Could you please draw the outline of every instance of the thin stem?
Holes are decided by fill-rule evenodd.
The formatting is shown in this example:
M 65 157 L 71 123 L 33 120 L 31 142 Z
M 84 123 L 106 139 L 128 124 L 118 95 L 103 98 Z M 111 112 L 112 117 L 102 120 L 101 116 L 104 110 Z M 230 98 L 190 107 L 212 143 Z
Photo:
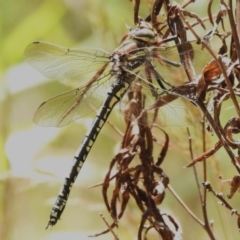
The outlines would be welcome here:
M 168 184 L 168 188 L 169 190 L 177 200 L 182 206 L 190 215 L 193 219 L 205 229 L 208 234 L 208 236 L 209 236 L 211 240 L 216 240 L 211 230 L 209 225 L 206 225 L 199 219 L 197 217 L 188 207 L 177 194 L 174 190 L 170 185 L 171 184 Z
M 168 188 L 169 190 L 180 204 L 190 215 L 194 220 L 204 228 L 204 223 L 199 219 L 197 217 L 188 207 L 182 200 L 171 186 L 172 185 L 168 184 Z
M 237 25 L 237 27 L 236 28 L 236 23 L 235 25 L 232 9 L 232 1 L 230 0 L 229 1 L 227 9 L 229 20 L 231 27 L 232 32 L 232 36 L 234 40 L 234 43 L 236 47 L 237 57 L 238 55 L 238 60 L 240 63 L 240 46 L 238 33 L 239 31 L 239 16 L 236 16 L 236 17 L 238 21 L 236 21 Z M 238 9 L 239 7 L 239 0 L 237 2 L 237 6 L 238 6 L 237 10 L 240 10 Z M 239 14 L 239 12 L 235 12 L 238 14 Z
M 119 240 L 119 238 L 113 230 L 113 228 L 109 225 L 104 216 L 102 213 L 99 213 L 100 216 L 104 222 L 107 226 L 109 230 L 113 235 L 115 240 Z
M 203 196 L 202 209 L 203 215 L 205 226 L 205 228 L 208 233 L 210 237 L 214 239 L 213 232 L 212 234 L 212 229 L 210 227 L 208 218 L 207 209 L 207 191 L 205 187 L 203 190 Z M 207 151 L 206 150 L 206 142 L 205 125 L 205 119 L 204 119 L 203 118 L 202 128 L 202 132 L 203 148 L 203 152 Z M 206 161 L 203 161 L 203 174 L 204 182 L 206 181 L 207 177 L 207 166 Z M 205 118 L 205 115 L 204 117 Z
M 193 168 L 195 178 L 197 185 L 197 190 L 198 188 L 199 197 L 202 204 L 203 199 L 202 196 L 200 189 L 201 188 L 200 186 L 198 174 L 196 169 L 196 165 L 194 165 Z M 192 147 L 192 136 L 191 136 L 189 128 L 187 126 L 187 130 L 189 142 L 189 150 L 191 158 L 192 161 L 194 159 Z

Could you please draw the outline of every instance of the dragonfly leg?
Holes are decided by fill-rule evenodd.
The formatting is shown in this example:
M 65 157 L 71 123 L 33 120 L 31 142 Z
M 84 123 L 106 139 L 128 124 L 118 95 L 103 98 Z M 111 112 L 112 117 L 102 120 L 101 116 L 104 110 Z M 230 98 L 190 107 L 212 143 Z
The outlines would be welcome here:
M 172 85 L 165 80 L 155 69 L 151 62 L 147 60 L 146 61 L 146 70 L 149 76 L 150 76 L 152 73 L 155 78 L 157 82 L 161 88 L 163 90 L 167 90 L 163 83 L 164 83 L 169 86 L 172 87 Z

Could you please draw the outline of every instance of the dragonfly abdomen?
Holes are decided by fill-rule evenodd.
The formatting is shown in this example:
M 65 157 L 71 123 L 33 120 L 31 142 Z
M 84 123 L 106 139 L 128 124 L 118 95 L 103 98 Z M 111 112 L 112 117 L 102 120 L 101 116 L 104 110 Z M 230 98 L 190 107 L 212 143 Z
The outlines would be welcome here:
M 65 181 L 62 189 L 61 189 L 59 194 L 50 214 L 50 219 L 47 226 L 51 226 L 55 225 L 60 218 L 62 213 L 63 212 L 73 184 L 75 181 L 89 153 L 93 145 L 96 140 L 98 135 L 109 116 L 113 108 L 120 100 L 126 92 L 130 86 L 130 84 L 134 79 L 136 75 L 130 75 L 125 73 L 120 76 L 115 82 L 113 86 L 107 93 L 107 97 L 99 111 L 90 128 L 86 134 L 81 145 L 77 151 L 74 159 L 74 163 L 71 170 L 69 177 L 65 178 Z

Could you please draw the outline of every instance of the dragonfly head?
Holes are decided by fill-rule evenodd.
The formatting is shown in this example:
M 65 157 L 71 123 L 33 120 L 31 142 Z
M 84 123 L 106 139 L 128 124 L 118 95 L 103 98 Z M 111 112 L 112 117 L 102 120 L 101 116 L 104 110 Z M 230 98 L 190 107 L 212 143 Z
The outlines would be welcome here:
M 148 43 L 156 43 L 158 38 L 156 30 L 153 28 L 151 24 L 143 20 L 142 20 L 135 26 L 137 27 L 131 28 L 130 27 L 129 32 L 128 36 L 129 36 L 134 39 L 135 39 Z

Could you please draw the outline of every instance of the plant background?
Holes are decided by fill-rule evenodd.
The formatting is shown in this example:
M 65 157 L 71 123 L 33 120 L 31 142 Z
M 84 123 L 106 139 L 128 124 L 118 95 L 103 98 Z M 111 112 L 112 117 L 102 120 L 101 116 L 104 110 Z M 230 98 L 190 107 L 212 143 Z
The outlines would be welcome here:
M 98 213 L 102 212 L 111 223 L 102 201 L 100 188 L 87 189 L 89 186 L 102 181 L 110 161 L 119 148 L 122 139 L 108 124 L 104 127 L 87 160 L 73 188 L 61 220 L 51 229 L 45 230 L 49 217 L 49 213 L 64 179 L 68 175 L 72 162 L 72 158 L 93 118 L 94 114 L 71 124 L 63 128 L 42 128 L 33 124 L 32 119 L 35 112 L 41 102 L 72 88 L 57 81 L 46 79 L 25 63 L 23 53 L 28 44 L 37 40 L 43 40 L 67 47 L 88 47 L 99 48 L 112 52 L 127 31 L 126 25 L 133 26 L 133 4 L 127 0 L 64 0 L 38 0 L 34 1 L 20 0 L 0 0 L 0 178 L 0 239 L 8 240 L 23 239 L 44 239 L 48 240 L 63 239 L 89 239 L 87 235 L 96 233 L 106 228 Z M 185 128 L 167 128 L 170 134 L 171 146 L 169 153 L 163 165 L 165 171 L 170 178 L 170 183 L 195 214 L 201 218 L 201 212 L 200 203 L 192 169 L 182 169 L 190 160 L 188 149 L 188 136 Z M 235 217 L 230 217 L 230 212 L 219 206 L 216 199 L 209 195 L 208 200 L 208 207 L 209 219 L 214 219 L 214 232 L 217 239 L 235 239 L 239 238 Z M 168 212 L 178 219 L 183 229 L 183 239 L 190 240 L 194 239 L 203 240 L 207 239 L 207 235 L 190 217 L 171 195 L 168 191 L 167 195 L 160 209 Z M 218 180 L 219 174 L 226 178 L 233 176 L 226 155 L 223 150 L 208 160 L 208 177 L 215 188 L 227 195 L 229 189 Z M 141 215 L 132 200 L 116 231 L 122 239 L 137 239 L 137 230 Z M 208 1 L 196 1 L 189 9 L 202 16 L 206 15 L 206 5 Z M 123 132 L 124 126 L 120 111 L 117 107 L 109 119 Z M 195 155 L 201 153 L 201 143 L 198 139 L 199 134 L 194 126 L 190 128 L 193 136 Z M 140 15 L 144 17 L 148 15 L 150 11 L 151 1 L 142 1 Z M 78 86 L 89 79 L 87 75 L 72 84 Z M 217 140 L 214 136 L 209 135 L 209 148 Z M 110 233 L 97 238 L 106 240 L 114 238 Z M 226 120 L 233 114 L 226 105 Z M 237 207 L 238 195 L 230 202 Z M 217 0 L 213 8 L 218 12 L 219 6 Z M 159 146 L 155 146 L 156 157 L 160 150 Z M 159 139 L 163 141 L 163 137 L 160 132 Z M 199 173 L 202 166 L 198 166 Z

